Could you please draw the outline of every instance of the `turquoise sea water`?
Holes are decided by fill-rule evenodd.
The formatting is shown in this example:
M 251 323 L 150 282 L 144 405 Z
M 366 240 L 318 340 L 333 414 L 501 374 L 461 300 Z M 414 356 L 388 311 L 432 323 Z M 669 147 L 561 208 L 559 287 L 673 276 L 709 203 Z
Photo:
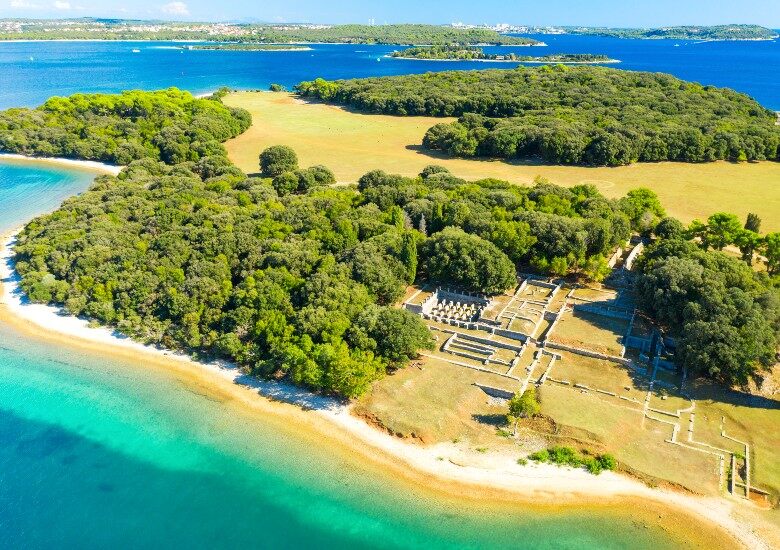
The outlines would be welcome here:
M 0 159 L 0 234 L 24 224 L 37 214 L 55 209 L 67 198 L 87 189 L 95 176 L 93 172 L 82 170 L 69 169 L 65 170 L 57 166 L 40 163 L 31 163 L 26 161 L 4 160 Z
M 684 545 L 656 527 L 649 527 L 625 514 L 576 510 L 557 512 L 490 506 L 479 508 L 448 499 L 434 499 L 316 443 L 310 439 L 240 409 L 169 373 L 144 367 L 142 360 L 125 362 L 96 357 L 26 337 L 0 323 L 0 548 L 238 548 L 475 548 L 664 549 Z M 0 160 L 0 227 L 11 227 L 36 210 L 47 210 L 62 196 L 84 189 L 85 174 L 56 168 L 10 166 Z

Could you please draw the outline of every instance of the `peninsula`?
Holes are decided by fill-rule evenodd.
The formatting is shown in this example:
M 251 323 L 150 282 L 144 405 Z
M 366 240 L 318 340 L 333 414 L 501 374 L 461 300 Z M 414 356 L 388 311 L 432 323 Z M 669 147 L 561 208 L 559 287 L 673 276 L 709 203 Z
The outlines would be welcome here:
M 429 46 L 413 47 L 398 51 L 394 51 L 389 57 L 393 58 L 446 61 L 484 61 L 507 62 L 517 62 L 539 64 L 606 64 L 619 63 L 619 61 L 604 55 L 584 54 L 556 54 L 541 56 L 522 56 L 514 53 L 488 54 L 482 48 L 452 45 L 445 45 L 441 46 Z

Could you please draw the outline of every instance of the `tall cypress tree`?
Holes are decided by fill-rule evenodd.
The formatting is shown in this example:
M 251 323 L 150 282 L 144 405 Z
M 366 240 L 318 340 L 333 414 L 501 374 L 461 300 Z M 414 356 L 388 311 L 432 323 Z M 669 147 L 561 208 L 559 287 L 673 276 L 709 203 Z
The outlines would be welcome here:
M 413 283 L 416 278 L 418 262 L 417 251 L 417 245 L 415 237 L 411 231 L 405 231 L 402 238 L 402 243 L 400 255 L 400 259 L 406 268 L 407 275 L 406 279 L 409 284 Z

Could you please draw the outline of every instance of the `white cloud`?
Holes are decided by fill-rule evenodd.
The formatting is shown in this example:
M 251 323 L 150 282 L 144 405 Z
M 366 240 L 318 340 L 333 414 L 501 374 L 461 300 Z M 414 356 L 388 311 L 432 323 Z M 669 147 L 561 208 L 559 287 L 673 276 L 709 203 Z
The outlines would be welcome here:
M 72 8 L 71 3 L 66 1 L 60 0 L 56 0 L 53 5 L 55 9 L 62 10 L 71 10 Z
M 24 0 L 13 0 L 9 3 L 11 8 L 24 9 L 40 9 L 41 7 L 40 5 L 28 2 Z
M 170 15 L 185 16 L 190 14 L 188 7 L 184 2 L 178 1 L 173 1 L 161 7 L 162 12 Z

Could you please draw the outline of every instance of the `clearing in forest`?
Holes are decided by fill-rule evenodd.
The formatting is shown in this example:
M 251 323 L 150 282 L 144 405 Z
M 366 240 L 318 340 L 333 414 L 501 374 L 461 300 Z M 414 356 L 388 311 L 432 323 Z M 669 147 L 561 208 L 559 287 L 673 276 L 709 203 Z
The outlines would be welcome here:
M 253 123 L 249 130 L 226 144 L 230 159 L 247 173 L 258 172 L 258 156 L 261 150 L 271 145 L 284 144 L 296 149 L 303 167 L 322 163 L 334 171 L 338 182 L 351 183 L 370 170 L 378 169 L 409 176 L 418 174 L 424 166 L 433 163 L 444 165 L 457 176 L 472 180 L 491 177 L 528 185 L 539 175 L 561 185 L 593 184 L 608 197 L 621 197 L 630 189 L 644 186 L 654 190 L 670 214 L 686 222 L 696 218 L 705 219 L 715 211 L 728 211 L 743 217 L 753 211 L 763 218 L 763 231 L 780 231 L 780 162 L 731 163 L 722 161 L 709 163 L 636 163 L 628 166 L 610 167 L 563 166 L 487 160 L 446 158 L 421 149 L 420 144 L 426 131 L 434 124 L 454 119 L 427 117 L 404 117 L 356 113 L 340 107 L 318 103 L 307 103 L 290 94 L 263 92 L 238 92 L 223 98 L 226 105 L 246 108 L 253 115 Z M 734 201 L 737 192 L 740 200 Z

